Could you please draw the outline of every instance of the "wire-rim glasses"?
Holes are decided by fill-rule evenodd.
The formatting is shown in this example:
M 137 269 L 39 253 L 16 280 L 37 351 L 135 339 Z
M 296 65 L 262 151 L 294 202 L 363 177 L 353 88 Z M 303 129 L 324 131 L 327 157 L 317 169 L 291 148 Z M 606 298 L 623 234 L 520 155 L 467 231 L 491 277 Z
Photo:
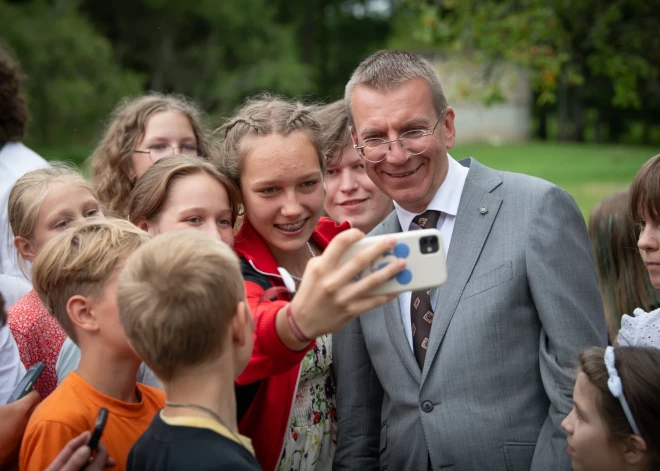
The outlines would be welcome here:
M 198 155 L 198 150 L 196 145 L 192 144 L 184 144 L 180 146 L 172 146 L 165 144 L 154 144 L 146 150 L 133 150 L 137 153 L 149 154 L 151 162 L 153 163 L 161 158 L 176 154 L 180 154 L 194 156 Z
M 444 114 L 445 108 L 443 108 L 435 124 L 431 130 L 415 129 L 404 132 L 397 138 L 389 141 L 381 138 L 369 138 L 364 140 L 361 145 L 354 143 L 353 146 L 356 150 L 359 156 L 372 163 L 378 163 L 383 161 L 387 156 L 388 151 L 392 151 L 391 143 L 396 142 L 403 148 L 408 156 L 412 156 L 421 154 L 427 150 L 431 140 L 429 137 L 433 135 Z M 387 147 L 382 146 L 387 145 Z

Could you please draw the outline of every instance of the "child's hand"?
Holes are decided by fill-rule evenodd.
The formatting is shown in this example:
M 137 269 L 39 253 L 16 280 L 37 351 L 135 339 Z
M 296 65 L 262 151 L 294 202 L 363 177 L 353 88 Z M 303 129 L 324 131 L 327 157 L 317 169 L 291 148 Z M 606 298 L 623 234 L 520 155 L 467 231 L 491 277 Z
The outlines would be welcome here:
M 373 309 L 394 299 L 398 295 L 369 295 L 370 291 L 388 280 L 405 268 L 405 261 L 399 260 L 355 282 L 355 277 L 381 255 L 394 247 L 396 242 L 394 238 L 382 240 L 355 255 L 343 265 L 340 260 L 345 251 L 365 235 L 355 228 L 342 233 L 332 240 L 322 255 L 312 259 L 308 263 L 300 287 L 291 304 L 293 315 L 302 332 L 308 337 L 313 339 L 320 335 L 339 331 L 349 322 L 363 312 Z
M 20 447 L 21 441 L 30 417 L 34 409 L 39 402 L 40 398 L 39 394 L 33 390 L 24 397 L 14 403 L 0 406 L 0 439 L 0 469 L 8 468 L 16 461 Z
M 80 471 L 88 461 L 91 455 L 91 450 L 86 444 L 90 438 L 90 432 L 86 431 L 77 437 L 68 442 L 56 458 L 45 471 Z M 103 444 L 99 442 L 97 452 L 93 460 L 85 469 L 87 471 L 100 471 L 106 468 L 110 468 L 116 465 L 115 461 L 109 457 L 108 453 Z

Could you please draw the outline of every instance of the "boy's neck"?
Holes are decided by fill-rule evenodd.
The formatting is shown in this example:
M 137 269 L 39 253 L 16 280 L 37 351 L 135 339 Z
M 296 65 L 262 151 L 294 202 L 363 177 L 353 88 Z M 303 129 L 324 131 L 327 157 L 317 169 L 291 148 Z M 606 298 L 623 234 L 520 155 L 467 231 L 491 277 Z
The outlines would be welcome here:
M 95 389 L 106 395 L 126 403 L 136 403 L 141 400 L 137 396 L 136 377 L 141 362 L 136 358 L 125 357 L 119 358 L 111 353 L 92 347 L 91 351 L 81 348 L 81 358 L 76 373 Z
M 236 403 L 233 368 L 227 368 L 220 364 L 216 363 L 205 367 L 188 371 L 183 375 L 179 376 L 173 381 L 165 383 L 164 386 L 168 403 L 194 405 L 209 409 L 219 416 L 222 425 L 226 426 L 232 432 L 237 434 L 238 430 L 236 414 Z M 180 407 L 166 407 L 164 412 L 167 417 L 204 417 L 214 419 L 213 415 L 199 409 Z

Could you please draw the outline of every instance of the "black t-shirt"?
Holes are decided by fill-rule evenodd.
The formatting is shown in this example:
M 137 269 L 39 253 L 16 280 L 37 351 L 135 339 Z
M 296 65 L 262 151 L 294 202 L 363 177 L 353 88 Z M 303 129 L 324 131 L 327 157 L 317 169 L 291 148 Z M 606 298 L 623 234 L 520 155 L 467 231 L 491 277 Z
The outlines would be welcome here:
M 215 471 L 223 470 L 254 471 L 262 470 L 259 463 L 249 450 L 235 441 L 207 428 L 183 425 L 170 425 L 164 422 L 158 412 L 149 427 L 133 446 L 128 456 L 127 465 L 127 471 Z

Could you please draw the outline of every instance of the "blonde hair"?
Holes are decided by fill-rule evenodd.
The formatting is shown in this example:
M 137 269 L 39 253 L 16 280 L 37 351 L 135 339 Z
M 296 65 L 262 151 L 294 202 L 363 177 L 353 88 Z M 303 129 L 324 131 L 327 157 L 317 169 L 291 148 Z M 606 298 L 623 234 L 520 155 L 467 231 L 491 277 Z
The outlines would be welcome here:
M 632 313 L 634 309 L 639 307 L 647 311 L 657 308 L 659 301 L 649 279 L 647 270 L 638 254 L 635 226 L 629 214 L 630 194 L 629 190 L 623 190 L 603 199 L 592 211 L 589 218 L 588 230 L 594 251 L 599 285 L 604 304 L 607 323 L 610 335 L 613 339 L 621 328 L 621 315 Z
M 158 236 L 130 256 L 119 278 L 118 301 L 121 322 L 132 345 L 146 363 L 160 379 L 167 382 L 175 378 L 182 370 L 207 363 L 217 358 L 226 346 L 222 342 L 230 322 L 236 312 L 238 303 L 245 300 L 245 290 L 238 259 L 230 247 L 209 235 L 201 232 L 188 230 L 171 232 Z
M 245 104 L 238 109 L 233 117 L 229 118 L 215 133 L 220 136 L 218 145 L 220 152 L 221 168 L 235 183 L 240 189 L 240 177 L 242 172 L 246 149 L 242 144 L 245 139 L 254 136 L 267 136 L 273 134 L 287 136 L 294 132 L 302 132 L 314 147 L 318 155 L 319 164 L 323 173 L 325 168 L 323 142 L 320 125 L 313 115 L 313 106 L 307 106 L 300 102 L 268 94 L 262 94 L 254 98 L 248 99 Z
M 8 201 L 8 218 L 9 226 L 14 237 L 22 237 L 27 240 L 32 240 L 36 226 L 39 211 L 50 188 L 56 184 L 65 184 L 84 187 L 98 200 L 97 194 L 88 181 L 83 178 L 73 166 L 62 162 L 53 162 L 53 166 L 30 171 L 18 179 L 10 191 Z M 18 251 L 11 251 L 16 253 L 18 263 L 22 272 L 27 275 L 27 269 L 26 262 Z M 8 237 L 7 244 L 11 243 L 12 237 Z
M 77 343 L 76 333 L 67 311 L 67 305 L 70 298 L 77 295 L 95 298 L 102 295 L 106 285 L 129 255 L 148 240 L 150 236 L 127 221 L 116 219 L 95 219 L 64 231 L 49 241 L 38 253 L 33 265 L 32 279 L 34 288 L 46 309 L 52 314 L 70 338 Z
M 320 124 L 322 131 L 323 148 L 325 149 L 326 165 L 332 166 L 337 165 L 341 162 L 343 148 L 352 143 L 351 137 L 348 126 L 348 118 L 343 100 L 338 100 L 330 104 L 318 108 L 314 114 Z M 335 155 L 336 151 L 340 153 Z
M 353 118 L 351 110 L 351 103 L 354 90 L 359 84 L 380 91 L 391 90 L 414 78 L 422 78 L 428 85 L 432 95 L 434 106 L 439 115 L 448 105 L 437 71 L 429 61 L 420 55 L 398 50 L 382 50 L 375 53 L 360 63 L 352 75 L 345 88 L 345 94 L 344 98 L 349 125 L 353 125 Z
M 182 96 L 151 93 L 127 100 L 119 104 L 112 114 L 104 135 L 88 161 L 92 183 L 95 187 L 103 204 L 119 216 L 124 216 L 126 204 L 136 179 L 132 174 L 131 157 L 136 147 L 144 136 L 148 119 L 156 113 L 167 111 L 178 111 L 188 118 L 193 129 L 199 156 L 210 160 L 214 153 L 210 144 L 202 112 L 193 102 Z
M 172 155 L 159 160 L 150 168 L 146 172 L 138 181 L 130 196 L 128 203 L 128 217 L 135 225 L 141 220 L 153 221 L 158 219 L 170 195 L 172 185 L 178 180 L 187 176 L 199 174 L 209 175 L 225 188 L 228 194 L 232 212 L 232 225 L 236 222 L 240 201 L 240 192 L 231 179 L 222 173 L 210 163 L 191 156 L 179 155 Z

